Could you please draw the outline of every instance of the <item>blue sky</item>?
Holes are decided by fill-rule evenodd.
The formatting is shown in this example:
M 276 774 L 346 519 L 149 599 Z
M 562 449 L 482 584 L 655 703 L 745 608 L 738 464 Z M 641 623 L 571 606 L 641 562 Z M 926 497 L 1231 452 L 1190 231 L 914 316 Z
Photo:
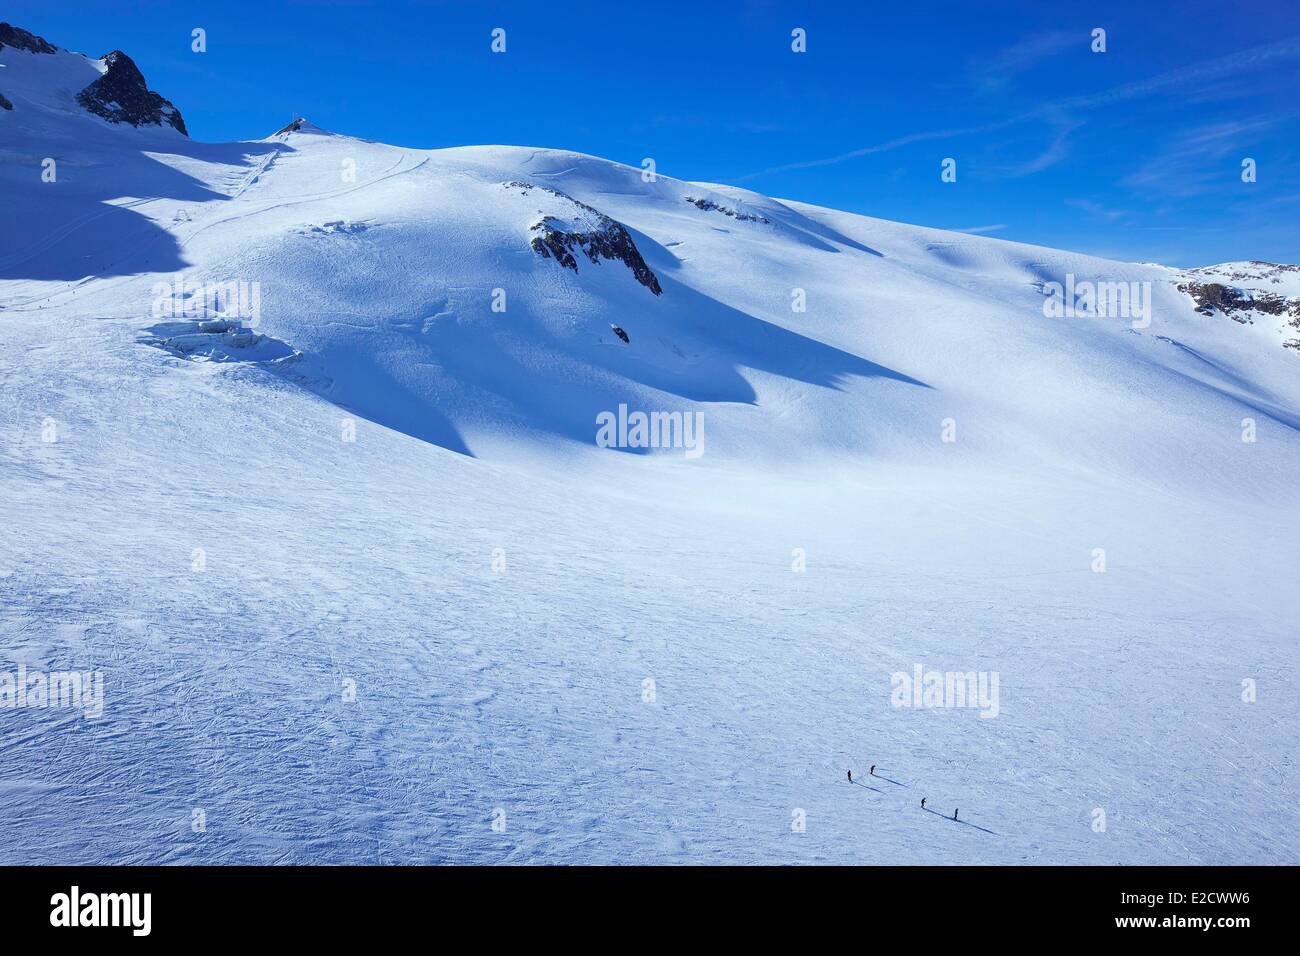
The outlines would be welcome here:
M 197 140 L 263 138 L 297 112 L 334 131 L 415 147 L 500 143 L 568 148 L 634 164 L 653 156 L 660 172 L 685 179 L 724 183 L 870 215 L 1111 256 L 1186 266 L 1239 259 L 1300 262 L 1300 7 L 1296 0 L 1161 3 L 939 2 L 566 2 L 556 4 L 439 2 L 170 2 L 56 3 L 7 0 L 3 16 L 61 46 L 97 56 L 116 48 L 133 56 L 154 89 L 176 102 Z M 1257 182 L 1243 184 L 1240 165 L 1247 156 L 1257 162 Z M 506 53 L 491 53 L 491 30 L 506 29 Z M 791 30 L 807 30 L 807 53 L 791 51 Z M 207 52 L 191 52 L 191 30 L 206 29 Z M 1091 52 L 1091 31 L 1106 29 L 1106 53 Z M 957 160 L 957 182 L 940 181 L 945 158 Z

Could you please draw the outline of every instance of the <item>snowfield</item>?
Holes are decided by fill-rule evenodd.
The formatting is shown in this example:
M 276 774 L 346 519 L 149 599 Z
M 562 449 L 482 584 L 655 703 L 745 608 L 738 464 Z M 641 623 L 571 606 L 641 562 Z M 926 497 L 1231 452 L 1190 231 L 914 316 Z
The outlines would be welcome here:
M 1182 282 L 1300 295 L 1300 271 L 1249 262 L 1190 273 L 861 217 L 718 185 L 690 183 L 565 150 L 492 146 L 417 151 L 336 135 L 305 122 L 258 141 L 205 145 L 167 127 L 114 125 L 77 108 L 74 94 L 103 70 L 79 54 L 0 49 L 0 205 L 0 863 L 878 863 L 1297 864 L 1297 577 L 1300 447 L 1300 312 L 1201 313 Z M 597 446 L 598 416 L 627 410 L 702 417 L 701 449 Z M 104 711 L 6 704 L 4 674 L 101 671 Z M 971 706 L 898 706 L 897 676 L 929 671 L 996 675 L 996 714 Z M 1046 316 L 1052 284 L 1122 283 L 1147 314 Z

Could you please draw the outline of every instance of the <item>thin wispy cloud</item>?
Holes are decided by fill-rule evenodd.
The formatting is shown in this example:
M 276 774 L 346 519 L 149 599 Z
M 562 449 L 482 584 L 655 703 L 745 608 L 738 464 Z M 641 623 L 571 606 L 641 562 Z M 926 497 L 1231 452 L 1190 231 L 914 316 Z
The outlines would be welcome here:
M 1122 179 L 1121 184 L 1131 189 L 1174 196 L 1189 196 L 1204 192 L 1224 182 L 1220 167 L 1225 158 L 1240 154 L 1244 145 L 1277 127 L 1284 117 L 1272 115 L 1208 124 L 1187 131 L 1138 170 Z
M 1122 218 L 1128 214 L 1126 210 L 1108 208 L 1097 202 L 1086 198 L 1073 198 L 1065 200 L 1066 204 L 1079 209 L 1098 219 L 1108 221 L 1114 221 Z
M 1300 58 L 1300 37 L 1292 37 L 1161 74 L 1145 80 L 1120 85 L 1097 93 L 1085 94 L 1054 101 L 1015 116 L 983 124 L 914 133 L 832 156 L 778 165 L 734 178 L 738 183 L 777 173 L 832 165 L 922 142 L 947 139 L 967 135 L 980 135 L 1008 128 L 1022 123 L 1071 112 L 1081 112 L 1151 96 L 1174 88 L 1186 93 L 1208 82 L 1289 59 Z
M 738 183 L 775 173 L 834 165 L 865 156 L 889 151 L 920 142 L 951 138 L 956 136 L 987 133 L 1013 125 L 1020 119 L 1013 119 L 982 125 L 909 134 L 889 141 L 829 157 L 783 164 L 733 178 Z
M 1121 85 L 1097 94 L 1087 94 L 1066 99 L 1027 114 L 1025 118 L 1039 115 L 1046 109 L 1089 109 L 1137 98 L 1176 88 L 1186 92 L 1208 81 L 1258 68 L 1276 61 L 1300 57 L 1300 37 L 1293 37 L 1275 43 L 1263 45 L 1162 74 L 1147 80 Z
M 1064 160 L 1069 154 L 1068 140 L 1071 133 L 1083 125 L 1082 121 L 1061 120 L 1056 123 L 1056 132 L 1048 146 L 1037 156 L 1030 160 L 1006 170 L 1006 175 L 1011 178 L 1018 178 L 1045 170 Z
M 1016 77 L 1042 62 L 1078 45 L 1080 41 L 1078 33 L 1063 31 L 1031 34 L 989 59 L 976 61 L 972 68 L 978 88 L 986 92 L 997 92 L 1004 88 Z

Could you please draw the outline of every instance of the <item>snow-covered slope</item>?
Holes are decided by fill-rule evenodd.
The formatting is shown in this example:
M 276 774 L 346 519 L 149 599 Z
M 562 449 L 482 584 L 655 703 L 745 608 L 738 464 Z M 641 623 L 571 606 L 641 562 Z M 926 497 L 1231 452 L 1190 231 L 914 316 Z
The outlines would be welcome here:
M 1295 267 L 1188 273 L 865 218 L 723 186 L 689 183 L 562 150 L 494 146 L 422 151 L 371 143 L 296 122 L 262 141 L 197 144 L 167 123 L 113 124 L 78 101 L 100 60 L 0 48 L 0 190 L 5 215 L 0 235 L 0 489 L 7 521 L 0 547 L 0 668 L 102 670 L 105 714 L 0 708 L 0 814 L 9 836 L 3 861 L 246 861 L 1295 862 L 1295 759 L 1294 479 L 1300 472 L 1300 352 L 1291 348 Z M 891 676 L 916 666 L 1000 675 L 998 714 L 893 706 Z M 689 448 L 602 447 L 599 422 L 621 408 L 701 423 Z M 1050 316 L 1045 292 L 1124 282 L 1125 314 Z M 1283 303 L 1246 321 L 1203 304 L 1188 281 L 1274 290 Z M 956 822 L 920 810 L 920 797 L 963 814 Z M 849 786 L 873 762 L 882 779 Z

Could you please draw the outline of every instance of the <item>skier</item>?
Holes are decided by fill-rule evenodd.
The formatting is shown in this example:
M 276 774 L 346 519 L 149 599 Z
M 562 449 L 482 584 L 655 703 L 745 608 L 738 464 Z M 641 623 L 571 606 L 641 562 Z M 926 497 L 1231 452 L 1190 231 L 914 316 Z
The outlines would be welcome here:
M 958 810 L 956 809 L 954 810 L 953 819 L 954 821 L 958 820 Z
M 852 776 L 851 769 L 847 771 L 848 781 L 848 782 L 852 783 Z
M 871 766 L 869 770 L 869 774 L 874 776 L 875 764 L 871 765 Z
M 921 803 L 921 809 L 925 809 L 926 802 L 926 798 L 922 798 Z

